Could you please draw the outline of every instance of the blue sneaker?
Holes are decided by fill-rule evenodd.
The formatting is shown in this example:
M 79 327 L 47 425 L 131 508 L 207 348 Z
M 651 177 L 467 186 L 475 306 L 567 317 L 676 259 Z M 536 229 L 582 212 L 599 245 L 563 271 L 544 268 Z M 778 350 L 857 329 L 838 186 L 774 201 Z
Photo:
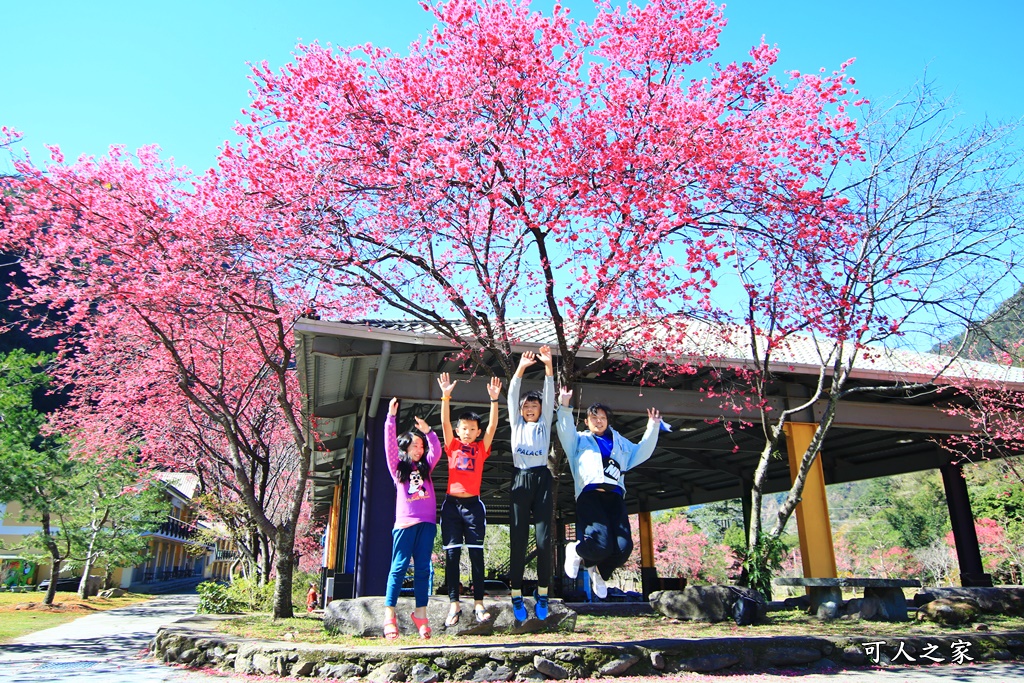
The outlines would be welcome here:
M 548 596 L 546 595 L 536 597 L 535 610 L 536 618 L 540 620 L 546 620 L 548 616 Z
M 513 596 L 512 598 L 513 612 L 515 620 L 520 622 L 525 621 L 528 617 L 527 610 L 526 610 L 523 597 L 519 596 Z

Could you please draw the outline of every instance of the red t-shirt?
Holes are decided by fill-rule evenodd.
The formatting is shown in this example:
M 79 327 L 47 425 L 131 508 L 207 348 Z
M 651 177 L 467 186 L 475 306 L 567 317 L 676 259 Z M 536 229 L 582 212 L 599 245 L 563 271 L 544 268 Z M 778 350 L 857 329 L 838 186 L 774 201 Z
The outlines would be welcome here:
M 447 490 L 448 494 L 471 496 L 480 494 L 483 467 L 483 463 L 490 456 L 490 448 L 486 447 L 482 441 L 478 441 L 467 444 L 456 438 L 446 445 L 445 451 L 448 457 L 448 486 Z

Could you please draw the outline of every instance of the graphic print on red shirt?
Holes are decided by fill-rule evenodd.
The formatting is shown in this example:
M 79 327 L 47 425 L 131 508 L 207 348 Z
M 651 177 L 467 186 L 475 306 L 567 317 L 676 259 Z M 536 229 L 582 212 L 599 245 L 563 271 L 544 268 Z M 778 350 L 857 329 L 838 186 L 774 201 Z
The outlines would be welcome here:
M 483 463 L 490 454 L 490 449 L 484 446 L 482 440 L 467 444 L 456 438 L 447 444 L 446 451 L 448 458 L 449 473 L 448 494 L 469 496 L 479 495 L 482 477 Z

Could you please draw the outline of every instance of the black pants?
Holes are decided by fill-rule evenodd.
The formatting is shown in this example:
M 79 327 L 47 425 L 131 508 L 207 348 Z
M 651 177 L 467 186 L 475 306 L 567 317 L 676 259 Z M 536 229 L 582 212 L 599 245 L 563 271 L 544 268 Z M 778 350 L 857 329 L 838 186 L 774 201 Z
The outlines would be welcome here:
M 484 559 L 483 546 L 486 527 L 484 505 L 478 496 L 466 498 L 446 496 L 441 507 L 441 528 L 443 545 L 446 553 L 445 580 L 449 598 L 453 602 L 459 600 L 461 548 L 467 547 L 469 551 L 474 600 L 482 600 L 484 596 Z
M 626 506 L 623 497 L 617 493 L 591 490 L 582 492 L 577 499 L 577 516 L 576 531 L 578 542 L 576 551 L 582 559 L 585 567 L 596 566 L 604 579 L 609 579 L 615 570 L 627 561 L 633 549 L 633 545 Z
M 530 522 L 534 522 L 538 553 L 537 558 L 538 586 L 549 587 L 551 573 L 551 532 L 550 521 L 553 513 L 552 476 L 546 465 L 534 468 L 518 470 L 513 480 L 510 492 L 511 518 L 510 531 L 510 587 L 514 590 L 521 590 L 525 568 Z

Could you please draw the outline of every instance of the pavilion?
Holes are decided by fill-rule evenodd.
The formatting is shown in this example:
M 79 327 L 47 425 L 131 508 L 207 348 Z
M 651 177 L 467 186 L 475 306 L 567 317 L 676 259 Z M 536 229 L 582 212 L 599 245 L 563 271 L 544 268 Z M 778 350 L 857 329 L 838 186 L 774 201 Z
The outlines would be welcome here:
M 390 559 L 390 533 L 394 518 L 394 489 L 383 458 L 383 422 L 391 396 L 402 399 L 399 429 L 417 415 L 438 426 L 441 394 L 435 378 L 443 371 L 461 379 L 453 398 L 453 413 L 468 407 L 487 415 L 486 376 L 464 376 L 454 343 L 423 323 L 406 321 L 334 322 L 303 318 L 296 323 L 297 365 L 302 391 L 307 446 L 312 452 L 312 505 L 315 512 L 329 512 L 324 553 L 324 586 L 335 598 L 383 595 Z M 970 432 L 968 420 L 943 412 L 944 392 L 900 391 L 900 386 L 929 380 L 931 368 L 944 359 L 928 354 L 880 350 L 873 358 L 858 361 L 850 382 L 858 386 L 887 387 L 886 391 L 864 393 L 842 403 L 806 486 L 797 515 L 805 577 L 834 577 L 836 572 L 824 485 L 938 468 L 942 475 L 964 585 L 992 585 L 983 568 L 965 481 L 958 458 L 937 443 L 945 436 Z M 640 515 L 640 542 L 645 594 L 656 587 L 649 516 L 652 511 L 741 498 L 748 514 L 751 476 L 764 442 L 757 426 L 727 431 L 716 419 L 759 421 L 756 411 L 724 414 L 719 404 L 698 390 L 715 368 L 709 363 L 692 374 L 664 377 L 657 387 L 639 386 L 635 377 L 608 370 L 582 379 L 573 391 L 583 407 L 599 401 L 616 410 L 615 428 L 628 438 L 638 438 L 646 424 L 646 407 L 657 407 L 674 431 L 662 434 L 653 458 L 627 474 L 627 509 Z M 772 400 L 775 409 L 802 404 L 818 375 L 817 347 L 809 339 L 806 345 L 796 344 L 773 370 L 778 380 Z M 509 523 L 508 491 L 513 472 L 508 442 L 509 436 L 503 401 L 501 421 L 485 471 L 482 492 L 489 524 Z M 566 469 L 556 477 L 556 551 L 560 556 L 575 510 L 571 478 Z M 553 327 L 548 320 L 524 320 L 515 322 L 516 354 L 553 342 Z M 1003 382 L 1016 389 L 1024 389 L 1024 370 L 966 361 L 958 371 L 972 378 Z M 786 444 L 791 460 L 803 453 L 822 410 L 817 404 L 786 430 Z M 790 465 L 781 458 L 771 462 L 765 494 L 788 490 L 791 484 Z M 446 486 L 447 468 L 440 464 L 434 475 L 439 501 Z M 749 363 L 740 344 L 728 350 L 734 363 Z M 540 374 L 527 374 L 523 389 L 540 388 Z M 588 359 L 585 348 L 577 362 Z

